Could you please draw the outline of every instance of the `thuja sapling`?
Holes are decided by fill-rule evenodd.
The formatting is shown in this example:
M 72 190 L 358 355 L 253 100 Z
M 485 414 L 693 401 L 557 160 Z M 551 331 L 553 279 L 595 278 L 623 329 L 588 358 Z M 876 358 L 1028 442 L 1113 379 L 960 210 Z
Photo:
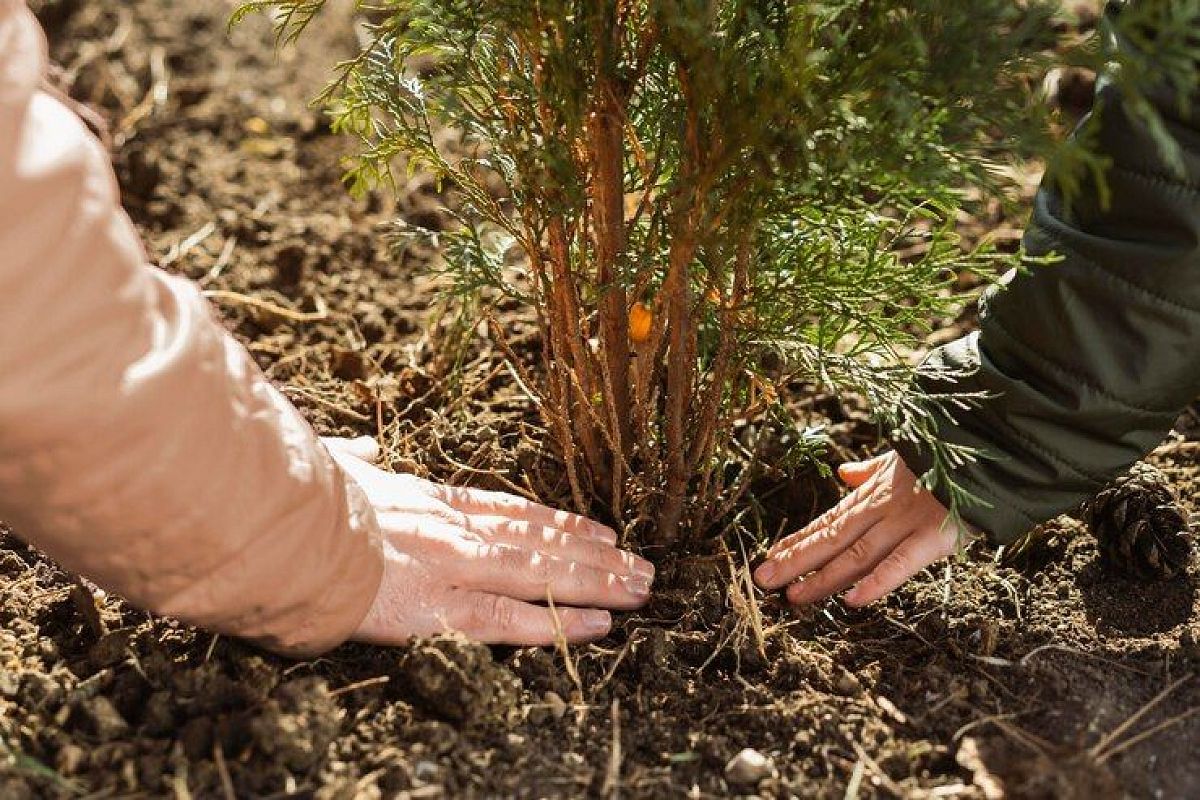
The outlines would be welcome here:
M 1003 192 L 1005 166 L 1024 155 L 1049 151 L 1055 121 L 1035 95 L 1055 43 L 1054 4 L 1000 0 L 793 2 L 789 0 L 397 0 L 359 4 L 369 21 L 364 45 L 322 96 L 337 130 L 357 136 L 362 145 L 347 174 L 355 191 L 394 181 L 396 161 L 434 173 L 458 193 L 457 228 L 441 235 L 451 290 L 464 299 L 508 297 L 530 308 L 540 333 L 540 368 L 531 374 L 512 358 L 560 450 L 574 503 L 581 511 L 606 514 L 648 540 L 703 534 L 729 514 L 746 492 L 767 439 L 764 420 L 787 421 L 778 388 L 800 378 L 827 391 L 863 396 L 887 434 L 923 440 L 936 456 L 925 482 L 944 481 L 955 504 L 972 499 L 952 478 L 952 468 L 972 454 L 932 439 L 932 421 L 944 403 L 970 399 L 930 396 L 915 388 L 904 355 L 936 319 L 962 301 L 948 289 L 957 273 L 1017 266 L 1019 257 L 962 245 L 953 222 L 969 198 Z M 325 5 L 323 0 L 250 3 L 241 11 L 270 10 L 284 41 L 294 40 Z M 1057 157 L 1064 185 L 1104 166 L 1081 139 Z M 1087 42 L 1071 50 L 1076 63 L 1100 63 L 1101 49 Z M 461 133 L 454 151 L 440 148 L 434 131 L 448 127 Z M 492 331 L 510 355 L 499 324 Z M 792 437 L 811 449 L 813 436 Z

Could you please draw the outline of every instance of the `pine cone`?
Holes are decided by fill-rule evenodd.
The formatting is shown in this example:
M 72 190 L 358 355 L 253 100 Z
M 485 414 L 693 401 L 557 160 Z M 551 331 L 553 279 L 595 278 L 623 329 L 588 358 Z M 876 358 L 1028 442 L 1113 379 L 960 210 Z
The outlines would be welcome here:
M 1103 560 L 1122 571 L 1143 579 L 1166 580 L 1178 574 L 1187 566 L 1192 551 L 1192 537 L 1188 530 L 1187 520 L 1164 475 L 1151 465 L 1138 462 L 1128 473 L 1100 491 L 1082 506 L 1081 517 L 1097 540 Z

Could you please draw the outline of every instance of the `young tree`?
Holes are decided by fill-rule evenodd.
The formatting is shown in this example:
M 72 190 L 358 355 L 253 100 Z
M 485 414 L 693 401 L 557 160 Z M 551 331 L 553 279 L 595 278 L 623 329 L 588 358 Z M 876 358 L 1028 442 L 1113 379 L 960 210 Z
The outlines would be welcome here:
M 640 524 L 661 541 L 702 532 L 729 511 L 746 489 L 765 436 L 760 423 L 749 438 L 734 436 L 738 423 L 781 412 L 778 386 L 794 377 L 864 396 L 890 435 L 927 439 L 940 403 L 970 400 L 921 395 L 901 354 L 956 301 L 947 284 L 960 271 L 1015 264 L 1017 257 L 963 247 L 952 226 L 967 197 L 1000 190 L 1005 162 L 1049 147 L 1053 122 L 1034 95 L 1053 41 L 1052 4 L 1006 0 L 825 1 L 763 0 L 393 0 L 368 4 L 370 41 L 325 93 L 337 129 L 359 136 L 363 150 L 348 174 L 356 190 L 391 181 L 397 156 L 450 182 L 461 196 L 460 227 L 445 235 L 445 269 L 462 297 L 507 295 L 529 305 L 540 329 L 541 370 L 522 375 L 560 449 L 575 503 L 582 511 L 602 507 L 624 524 Z M 254 2 L 244 10 L 272 8 L 283 39 L 293 40 L 324 6 L 323 0 Z M 971 454 L 928 440 L 938 462 L 926 481 L 947 481 L 956 500 L 970 498 L 950 481 L 950 469 Z M 1103 165 L 1082 146 L 1059 157 L 1067 181 Z M 446 125 L 462 133 L 458 156 L 438 148 L 435 130 Z

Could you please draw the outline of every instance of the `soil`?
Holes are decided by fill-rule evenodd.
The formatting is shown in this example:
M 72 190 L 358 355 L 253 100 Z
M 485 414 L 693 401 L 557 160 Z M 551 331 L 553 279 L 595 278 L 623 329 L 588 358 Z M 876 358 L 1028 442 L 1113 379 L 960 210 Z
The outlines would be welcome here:
M 135 609 L 66 574 L 0 525 L 0 797 L 725 797 L 1200 797 L 1200 688 L 1196 569 L 1165 583 L 1133 583 L 1104 570 L 1091 539 L 1066 518 L 1052 522 L 1020 572 L 997 565 L 982 547 L 943 570 L 930 571 L 871 609 L 850 610 L 836 601 L 806 612 L 787 611 L 775 598 L 760 598 L 765 641 L 760 647 L 729 556 L 714 551 L 656 555 L 661 573 L 649 608 L 621 616 L 610 638 L 568 652 L 579 682 L 552 649 L 487 648 L 449 635 L 389 650 L 348 644 L 314 661 L 288 661 Z M 449 356 L 444 343 L 455 328 L 436 307 L 435 252 L 415 245 L 395 253 L 384 234 L 393 218 L 435 229 L 445 222 L 437 186 L 418 174 L 399 193 L 350 200 L 338 183 L 346 145 L 307 104 L 335 59 L 356 44 L 352 20 L 334 13 L 297 48 L 274 55 L 264 19 L 227 33 L 231 3 L 47 0 L 38 3 L 65 86 L 107 121 L 123 197 L 154 261 L 210 289 L 221 317 L 322 433 L 379 436 L 392 466 L 455 482 L 562 495 L 535 416 L 486 339 L 467 328 Z M 817 396 L 797 410 L 830 427 L 842 458 L 882 446 L 854 404 Z M 1198 486 L 1196 418 L 1189 413 L 1153 459 L 1170 477 L 1191 514 Z M 793 528 L 836 500 L 839 489 L 810 470 L 775 486 L 775 510 Z M 999 214 L 972 224 L 1011 235 L 1021 227 Z M 527 325 L 520 309 L 507 309 L 502 322 L 516 331 Z M 944 340 L 970 321 L 969 315 L 933 335 Z M 445 367 L 453 358 L 466 365 L 458 380 Z M 766 758 L 743 757 L 726 767 L 746 747 Z

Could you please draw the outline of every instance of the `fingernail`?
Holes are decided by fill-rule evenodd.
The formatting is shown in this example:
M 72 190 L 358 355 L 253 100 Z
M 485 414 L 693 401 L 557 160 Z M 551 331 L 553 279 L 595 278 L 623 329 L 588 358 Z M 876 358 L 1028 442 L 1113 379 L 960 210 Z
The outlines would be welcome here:
M 582 628 L 589 634 L 595 634 L 602 635 L 607 633 L 611 629 L 612 620 L 610 612 L 604 610 L 586 609 L 581 613 Z
M 777 563 L 773 561 L 767 561 L 758 568 L 755 573 L 756 581 L 761 584 L 771 584 L 776 576 L 778 569 Z
M 590 533 L 594 538 L 601 539 L 610 543 L 615 543 L 618 539 L 617 533 L 608 527 L 598 523 L 592 523 L 590 527 Z
M 627 591 L 636 596 L 643 597 L 648 596 L 650 592 L 650 581 L 648 577 L 644 575 L 632 575 L 624 578 L 623 582 Z
M 653 564 L 644 558 L 634 556 L 632 564 L 632 568 L 635 574 L 645 577 L 652 580 L 655 574 L 655 568 Z

